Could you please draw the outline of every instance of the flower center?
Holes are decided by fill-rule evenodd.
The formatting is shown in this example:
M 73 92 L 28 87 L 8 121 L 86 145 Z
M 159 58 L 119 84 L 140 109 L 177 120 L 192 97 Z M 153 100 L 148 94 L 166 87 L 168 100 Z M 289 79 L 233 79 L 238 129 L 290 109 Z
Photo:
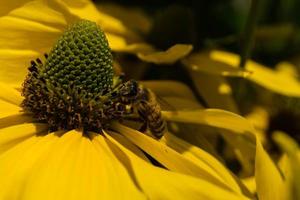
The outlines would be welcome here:
M 43 78 L 51 84 L 57 83 L 60 87 L 66 91 L 69 89 L 70 83 L 74 86 L 73 90 L 77 90 L 80 89 L 86 92 L 89 98 L 93 97 L 96 95 L 103 94 L 111 89 L 113 78 L 112 55 L 106 38 L 102 30 L 93 22 L 83 20 L 76 23 L 67 30 L 56 43 L 51 51 L 43 69 L 42 70 Z
M 106 111 L 110 104 L 106 104 L 102 97 L 112 90 L 114 74 L 112 64 L 113 61 L 111 51 L 104 33 L 96 23 L 85 20 L 81 20 L 68 28 L 58 40 L 50 52 L 49 56 L 45 55 L 46 60 L 43 64 L 40 59 L 31 62 L 28 75 L 23 84 L 22 94 L 25 98 L 22 104 L 24 110 L 33 113 L 35 118 L 48 123 L 50 131 L 61 129 L 69 130 L 76 128 L 82 128 L 86 130 L 99 131 L 107 124 L 111 117 Z

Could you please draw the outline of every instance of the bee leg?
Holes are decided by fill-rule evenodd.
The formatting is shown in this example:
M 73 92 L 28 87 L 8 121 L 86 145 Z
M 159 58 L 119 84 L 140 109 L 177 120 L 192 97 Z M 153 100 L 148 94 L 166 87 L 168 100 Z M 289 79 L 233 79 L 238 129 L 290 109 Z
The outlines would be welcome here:
M 144 133 L 145 131 L 146 133 L 147 127 L 147 122 L 143 122 L 142 126 L 139 128 L 139 131 Z

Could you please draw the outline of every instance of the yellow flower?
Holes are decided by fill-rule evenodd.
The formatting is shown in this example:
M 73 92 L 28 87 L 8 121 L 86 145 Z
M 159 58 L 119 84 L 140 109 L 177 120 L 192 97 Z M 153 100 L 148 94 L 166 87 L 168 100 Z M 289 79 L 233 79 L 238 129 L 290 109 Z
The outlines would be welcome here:
M 279 63 L 274 70 L 271 69 L 251 60 L 247 61 L 245 69 L 239 68 L 239 63 L 240 57 L 236 54 L 218 50 L 210 50 L 202 52 L 194 53 L 183 60 L 184 64 L 190 72 L 194 82 L 198 85 L 197 90 L 205 99 L 209 106 L 225 109 L 237 113 L 239 113 L 231 94 L 231 89 L 225 77 L 241 77 L 265 88 L 267 92 L 271 92 L 286 96 L 299 98 L 300 92 L 300 83 L 295 72 L 294 67 L 290 63 L 284 62 Z M 232 147 L 236 155 L 243 166 L 243 170 L 246 170 L 248 175 L 253 170 L 251 166 L 253 163 L 255 174 L 242 180 L 249 190 L 257 194 L 258 200 L 266 200 L 275 199 L 279 200 L 284 199 L 290 200 L 299 198 L 299 148 L 295 141 L 294 141 L 286 135 L 281 133 L 277 133 L 273 134 L 274 139 L 283 151 L 283 155 L 278 163 L 274 163 L 270 155 L 263 148 L 262 142 L 265 142 L 264 133 L 259 133 L 246 121 L 241 121 L 237 124 L 233 125 L 232 120 L 227 116 L 228 124 L 232 121 L 230 127 L 234 129 L 233 132 L 245 133 L 235 137 L 231 137 L 225 133 L 220 132 L 224 138 Z M 265 129 L 266 117 L 266 112 L 259 109 L 254 112 L 261 113 L 255 117 L 260 121 L 258 125 L 261 129 Z M 252 140 L 253 142 L 245 142 L 246 133 L 252 133 L 252 136 L 248 135 L 248 141 Z M 248 162 L 254 157 L 255 162 Z M 249 119 L 254 120 L 253 116 L 248 116 Z M 204 84 L 208 87 L 199 87 Z M 225 129 L 225 124 L 221 126 Z M 249 129 L 245 130 L 246 126 Z
M 272 71 L 252 61 L 247 64 L 245 70 L 237 69 L 239 56 L 227 52 L 213 51 L 190 55 L 183 62 L 191 74 L 198 90 L 210 107 L 230 110 L 205 109 L 198 103 L 192 93 L 185 85 L 174 82 L 143 82 L 144 86 L 149 87 L 178 109 L 178 111 L 163 111 L 162 116 L 174 127 L 159 140 L 154 139 L 117 121 L 111 121 L 109 128 L 104 128 L 101 134 L 79 129 L 54 131 L 49 133 L 48 125 L 39 121 L 20 107 L 22 101 L 20 85 L 24 80 L 29 62 L 47 52 L 69 24 L 72 24 L 82 18 L 97 22 L 103 29 L 114 52 L 133 53 L 144 61 L 158 63 L 171 63 L 186 56 L 193 48 L 189 45 L 176 45 L 163 52 L 158 52 L 151 46 L 145 43 L 142 38 L 118 19 L 97 10 L 89 0 L 68 1 L 64 0 L 34 1 L 25 0 L 21 1 L 0 1 L 0 176 L 0 199 L 180 199 L 255 199 L 256 193 L 260 200 L 291 199 L 298 196 L 297 185 L 299 173 L 298 146 L 280 134 L 276 139 L 286 154 L 282 158 L 277 166 L 263 148 L 260 136 L 248 120 L 232 112 L 239 113 L 237 108 L 231 97 L 231 89 L 223 76 L 240 76 L 259 84 L 272 91 L 289 96 L 299 96 L 299 84 L 293 76 L 283 71 Z M 200 134 L 204 129 L 190 125 L 203 125 L 213 127 L 231 146 L 247 174 L 251 173 L 251 177 L 241 180 L 232 173 L 217 159 L 218 155 L 205 143 L 206 137 Z M 207 151 L 187 142 L 205 145 Z
M 240 57 L 236 54 L 219 50 L 210 50 L 206 51 L 193 53 L 183 60 L 183 63 L 190 73 L 199 93 L 201 94 L 208 103 L 210 107 L 220 108 L 228 110 L 233 112 L 238 113 L 236 106 L 232 99 L 232 90 L 225 78 L 226 77 L 241 77 L 261 86 L 272 92 L 290 97 L 300 97 L 300 83 L 297 79 L 297 74 L 284 69 L 291 69 L 290 64 L 285 62 L 280 64 L 280 68 L 273 70 L 252 60 L 247 61 L 245 69 L 239 68 Z M 199 87 L 204 84 L 208 87 Z
M 272 135 L 274 140 L 282 150 L 284 153 L 278 163 L 279 168 L 284 177 L 284 180 L 282 180 L 284 187 L 286 193 L 288 194 L 287 197 L 291 199 L 299 199 L 300 197 L 299 187 L 300 175 L 300 170 L 299 172 L 300 166 L 300 152 L 299 145 L 294 140 L 284 133 L 280 132 L 276 132 Z
M 117 38 L 122 39 L 127 38 L 138 40 L 133 33 L 113 19 L 96 11 L 91 3 L 87 1 L 76 2 L 54 0 L 52 1 L 14 1 L 10 3 L 3 1 L 0 4 L 8 3 L 7 7 L 1 5 L 0 32 L 0 60 L 1 64 L 0 73 L 1 80 L 0 87 L 0 186 L 0 199 L 225 199 L 250 199 L 251 195 L 245 186 L 215 158 L 208 153 L 180 139 L 169 132 L 159 141 L 152 138 L 140 132 L 115 121 L 111 123 L 110 129 L 103 129 L 102 134 L 76 129 L 67 131 L 59 130 L 48 134 L 48 124 L 39 122 L 29 113 L 23 112 L 20 106 L 23 99 L 20 95 L 19 85 L 24 79 L 26 68 L 30 60 L 48 51 L 67 25 L 77 20 L 81 15 L 102 25 L 114 50 L 131 47 L 118 42 Z M 192 112 L 163 112 L 164 116 L 167 120 L 207 124 L 215 127 L 244 132 L 249 130 L 243 126 L 229 126 L 228 123 L 240 118 L 234 114 L 219 110 L 196 110 Z M 164 167 L 154 166 L 151 161 L 152 157 Z M 174 86 L 169 84 L 168 90 Z

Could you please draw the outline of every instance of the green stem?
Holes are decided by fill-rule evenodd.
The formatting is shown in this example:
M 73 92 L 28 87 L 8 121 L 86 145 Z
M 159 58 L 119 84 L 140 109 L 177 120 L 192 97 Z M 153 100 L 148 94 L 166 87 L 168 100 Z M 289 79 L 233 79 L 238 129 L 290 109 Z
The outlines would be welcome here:
M 247 20 L 245 28 L 242 34 L 241 41 L 242 46 L 241 53 L 240 67 L 243 68 L 245 67 L 246 62 L 250 55 L 251 51 L 253 47 L 254 41 L 254 37 L 257 21 L 259 16 L 260 10 L 263 0 L 252 0 L 251 2 L 251 6 L 249 14 Z

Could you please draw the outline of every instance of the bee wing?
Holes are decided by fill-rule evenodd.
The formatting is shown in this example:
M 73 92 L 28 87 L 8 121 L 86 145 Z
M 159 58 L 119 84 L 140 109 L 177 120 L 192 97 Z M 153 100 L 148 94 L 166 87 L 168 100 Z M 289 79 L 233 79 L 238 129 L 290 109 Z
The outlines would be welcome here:
M 172 105 L 162 97 L 157 95 L 156 96 L 157 101 L 161 107 L 162 110 L 169 111 L 177 111 L 176 107 L 175 107 Z
M 162 97 L 156 94 L 152 91 L 149 89 L 148 89 L 145 91 L 149 94 L 147 95 L 148 97 L 148 101 L 151 102 L 158 103 L 162 110 L 176 111 L 177 110 L 174 106 L 169 103 Z

